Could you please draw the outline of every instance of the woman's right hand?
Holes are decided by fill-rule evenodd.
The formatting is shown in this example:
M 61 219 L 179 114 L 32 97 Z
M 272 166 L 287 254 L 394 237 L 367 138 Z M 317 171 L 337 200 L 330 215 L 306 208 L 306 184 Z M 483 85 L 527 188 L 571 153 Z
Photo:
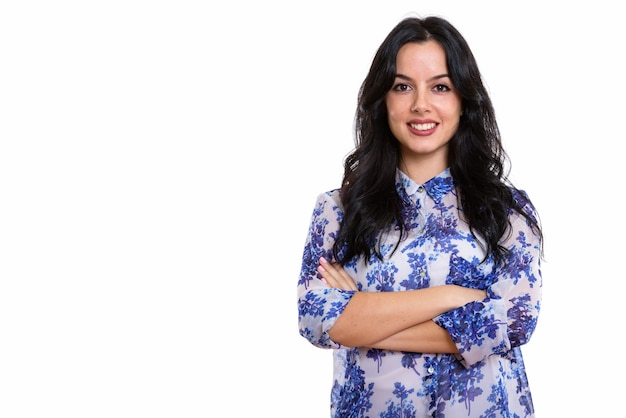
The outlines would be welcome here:
M 332 288 L 337 288 L 345 290 L 358 290 L 354 281 L 340 265 L 328 262 L 323 256 L 320 260 L 320 264 L 317 270 L 322 276 L 325 283 Z

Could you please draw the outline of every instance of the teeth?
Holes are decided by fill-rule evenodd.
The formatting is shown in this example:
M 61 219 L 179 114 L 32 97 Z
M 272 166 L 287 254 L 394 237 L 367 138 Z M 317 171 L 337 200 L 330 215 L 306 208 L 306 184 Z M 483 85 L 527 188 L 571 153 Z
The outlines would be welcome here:
M 411 127 L 414 129 L 422 131 L 425 130 L 433 129 L 436 125 L 435 123 L 425 123 L 423 124 L 411 124 Z

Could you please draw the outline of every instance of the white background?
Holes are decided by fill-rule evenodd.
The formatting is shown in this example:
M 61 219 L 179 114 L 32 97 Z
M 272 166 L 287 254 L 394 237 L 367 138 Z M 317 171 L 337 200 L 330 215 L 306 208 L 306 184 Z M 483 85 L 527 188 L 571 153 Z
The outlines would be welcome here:
M 306 3 L 278 1 L 114 1 L 11 1 L 0 4 L 0 417 L 99 417 L 328 416 L 332 353 L 311 347 L 298 333 L 295 289 L 307 227 L 317 194 L 340 185 L 343 159 L 352 147 L 352 122 L 358 89 L 378 45 L 397 22 L 408 14 L 439 14 L 454 23 L 472 46 L 495 106 L 516 184 L 527 191 L 540 211 L 546 238 L 543 311 L 535 335 L 524 351 L 538 417 L 613 416 L 621 409 L 623 302 L 618 290 L 625 278 L 620 241 L 624 233 L 621 199 L 624 104 L 623 22 L 616 3 L 606 0 L 577 6 L 570 2 L 364 1 L 348 5 L 326 0 Z

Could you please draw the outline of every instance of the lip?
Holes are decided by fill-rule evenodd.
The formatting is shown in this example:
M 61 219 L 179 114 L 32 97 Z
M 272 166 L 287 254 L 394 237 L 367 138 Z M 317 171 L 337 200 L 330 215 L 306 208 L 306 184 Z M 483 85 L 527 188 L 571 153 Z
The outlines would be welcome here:
M 407 123 L 407 127 L 410 132 L 414 135 L 419 136 L 428 136 L 435 132 L 439 124 L 432 120 L 412 120 Z M 417 129 L 413 127 L 416 125 L 427 125 L 429 124 L 433 125 L 432 128 L 426 129 Z

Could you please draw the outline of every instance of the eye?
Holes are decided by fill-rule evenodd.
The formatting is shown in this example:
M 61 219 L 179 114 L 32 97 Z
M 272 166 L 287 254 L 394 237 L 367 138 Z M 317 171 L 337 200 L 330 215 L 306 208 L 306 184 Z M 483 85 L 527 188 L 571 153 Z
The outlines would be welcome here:
M 445 84 L 438 84 L 433 87 L 433 91 L 443 93 L 443 92 L 447 92 L 452 90 L 451 87 Z
M 393 90 L 399 92 L 403 92 L 410 91 L 411 89 L 411 87 L 407 84 L 401 83 L 397 83 L 393 88 Z

